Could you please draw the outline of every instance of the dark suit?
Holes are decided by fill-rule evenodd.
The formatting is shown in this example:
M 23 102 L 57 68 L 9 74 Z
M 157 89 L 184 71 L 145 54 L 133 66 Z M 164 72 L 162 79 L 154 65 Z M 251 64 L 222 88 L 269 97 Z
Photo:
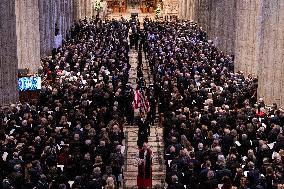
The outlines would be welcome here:
M 218 188 L 218 181 L 215 179 L 211 179 L 213 180 L 208 180 L 204 182 L 201 182 L 199 185 L 199 189 L 214 189 Z
M 234 143 L 233 137 L 229 135 L 225 135 L 222 140 L 222 147 L 224 154 L 224 155 L 228 155 L 231 145 L 232 147 Z
M 224 168 L 226 169 L 222 169 L 216 172 L 216 177 L 219 183 L 220 182 L 221 182 L 223 177 L 226 176 L 230 177 L 231 179 L 233 176 L 231 170 Z
M 279 140 L 281 141 L 277 141 L 274 146 L 273 150 L 277 152 L 279 152 L 281 148 L 282 150 L 284 147 L 284 140 Z
M 249 183 L 249 187 L 251 188 L 255 188 L 260 182 L 260 174 L 259 170 L 255 169 L 250 171 L 249 171 L 247 175 L 247 176 Z
M 184 185 L 183 185 L 179 183 L 175 183 L 170 185 L 166 188 L 169 189 L 185 189 Z

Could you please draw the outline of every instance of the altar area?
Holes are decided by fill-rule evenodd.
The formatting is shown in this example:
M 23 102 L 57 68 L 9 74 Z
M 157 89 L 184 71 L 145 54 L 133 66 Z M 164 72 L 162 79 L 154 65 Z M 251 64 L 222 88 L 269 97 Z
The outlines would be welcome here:
M 113 14 L 121 13 L 150 13 L 150 14 L 155 12 L 155 10 L 157 7 L 158 3 L 162 2 L 160 1 L 162 0 L 107 0 L 107 5 L 109 10 L 110 9 Z

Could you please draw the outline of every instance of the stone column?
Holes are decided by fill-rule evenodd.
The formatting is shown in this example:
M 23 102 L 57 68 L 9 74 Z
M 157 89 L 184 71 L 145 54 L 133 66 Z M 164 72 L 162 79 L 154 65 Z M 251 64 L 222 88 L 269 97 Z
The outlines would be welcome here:
M 230 54 L 234 52 L 235 40 L 235 33 L 236 13 L 237 9 L 236 8 L 236 4 L 237 0 L 213 0 L 215 1 L 207 0 L 188 0 L 188 4 L 189 10 L 188 8 L 187 18 L 196 22 L 208 33 L 209 39 L 213 39 L 220 49 Z
M 184 9 L 185 11 L 184 5 L 184 1 L 186 0 L 179 0 L 179 5 L 180 3 L 179 10 L 179 15 L 178 15 L 180 19 L 184 19 Z
M 185 19 L 186 19 L 186 13 L 187 9 L 186 4 L 187 0 L 181 0 L 180 7 L 180 18 Z
M 87 20 L 92 19 L 93 14 L 92 3 L 93 5 L 92 0 L 76 0 L 77 2 L 77 8 L 79 12 L 79 14 L 77 18 L 78 19 L 84 19 L 86 18 L 89 19 Z
M 195 0 L 188 0 L 190 1 L 189 6 L 189 10 L 188 8 L 189 14 L 189 15 L 187 19 L 193 21 L 194 19 L 194 15 L 195 11 L 194 13 L 195 9 Z
M 18 68 L 23 69 L 28 68 L 31 74 L 36 73 L 38 68 L 40 64 L 40 45 L 39 22 L 39 18 L 38 1 L 30 0 L 16 0 L 16 17 L 17 27 L 16 32 L 17 30 L 17 42 L 18 64 Z
M 93 15 L 92 0 L 87 0 L 86 5 L 86 14 L 88 19 L 92 19 Z
M 83 1 L 85 0 L 78 0 L 78 4 L 77 5 L 78 7 L 77 8 L 79 13 L 78 16 L 79 20 L 80 19 L 84 18 L 83 11 L 82 10 L 84 9 L 84 5 Z
M 83 0 L 81 1 L 81 5 L 80 9 L 81 7 L 81 11 L 82 17 L 81 18 L 83 19 L 87 17 L 87 0 Z
M 209 5 L 207 1 L 209 0 L 197 0 L 196 3 L 197 6 L 194 8 L 196 8 L 195 13 L 196 14 L 194 22 L 195 20 L 199 25 L 199 26 L 203 27 L 206 31 L 210 31 L 208 29 L 209 24 L 208 20 L 209 18 L 208 14 L 209 16 L 209 8 L 208 4 Z
M 281 0 L 263 0 L 263 3 L 261 4 L 262 14 L 260 18 L 262 25 L 261 29 L 259 33 L 259 39 L 260 43 L 259 47 L 258 72 L 259 84 L 258 93 L 258 97 L 263 97 L 267 104 L 271 104 L 275 102 L 282 107 L 284 107 L 284 49 L 284 2 Z
M 41 49 L 40 47 L 41 55 L 44 56 L 51 53 L 51 51 L 54 45 L 55 29 L 54 14 L 55 16 L 53 7 L 54 5 L 54 0 L 39 0 L 39 4 L 40 20 L 39 25 L 40 23 L 40 43 Z
M 74 9 L 74 0 L 38 0 L 39 4 L 38 4 L 40 16 L 39 18 L 40 32 L 40 50 L 41 56 L 44 56 L 50 54 L 55 42 L 54 40 L 55 38 L 55 24 L 57 24 L 59 29 L 59 35 L 62 35 L 63 39 L 65 39 L 69 30 L 71 29 L 76 13 Z
M 236 29 L 235 48 L 235 71 L 243 71 L 246 75 L 250 74 L 254 77 L 258 77 L 258 53 L 257 49 L 259 48 L 258 33 L 261 29 L 261 22 L 260 18 L 261 12 L 260 6 L 261 0 L 255 0 L 253 1 L 249 0 L 245 0 L 241 2 L 238 1 L 237 4 Z
M 218 0 L 216 1 L 210 1 L 209 7 L 210 11 L 209 15 L 210 23 L 208 30 L 209 32 L 209 37 L 214 39 L 215 37 L 215 41 L 218 45 L 218 48 L 223 51 L 224 51 L 228 54 L 233 54 L 234 52 L 235 46 L 236 18 L 235 20 L 237 9 L 236 4 L 237 0 Z
M 81 3 L 80 4 L 81 0 L 74 0 L 74 7 L 75 15 L 74 13 L 75 17 L 75 19 L 77 22 L 80 18 L 81 20 L 81 7 L 80 9 Z
M 80 20 L 80 19 L 82 20 L 86 18 L 89 19 L 91 19 L 93 14 L 92 11 L 92 0 L 75 0 L 75 1 L 76 6 L 75 4 L 77 14 L 76 15 L 76 20 Z
M 191 5 L 191 1 L 193 0 L 186 0 L 186 4 L 185 5 L 186 9 L 185 16 L 187 20 L 191 20 L 191 15 L 190 17 L 191 7 L 192 9 Z
M 3 105 L 17 102 L 19 97 L 18 92 L 17 71 L 18 67 L 17 52 L 17 46 L 16 27 L 15 0 L 1 0 L 0 3 L 0 46 L 1 44 L 0 53 L 0 105 Z

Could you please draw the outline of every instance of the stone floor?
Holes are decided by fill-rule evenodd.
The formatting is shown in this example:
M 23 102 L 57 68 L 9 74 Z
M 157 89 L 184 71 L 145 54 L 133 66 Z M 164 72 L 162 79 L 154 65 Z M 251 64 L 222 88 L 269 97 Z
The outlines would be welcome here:
M 137 140 L 138 138 L 138 127 L 134 125 L 134 126 L 125 125 L 125 134 L 126 138 L 125 143 L 126 149 L 125 147 L 126 160 L 124 170 L 124 181 L 123 188 L 127 189 L 136 188 L 136 182 L 138 170 L 136 159 L 136 156 L 138 152 Z M 152 163 L 153 161 L 153 186 L 158 184 L 160 185 L 164 183 L 165 177 L 165 169 L 163 157 L 164 146 L 163 139 L 163 129 L 159 127 L 158 123 L 155 123 L 155 125 L 151 127 L 151 131 L 149 139 L 149 144 L 153 152 L 153 158 Z M 137 67 L 138 55 L 135 50 L 131 50 L 129 55 L 130 59 L 131 68 L 130 73 L 130 81 L 135 89 L 136 87 L 136 81 Z M 148 86 L 152 79 L 149 72 L 148 65 L 146 61 L 143 52 L 143 67 L 144 77 Z M 138 115 L 138 113 L 136 110 L 135 114 Z
M 138 169 L 136 159 L 137 154 L 138 150 L 137 141 L 138 128 L 136 126 L 130 127 L 132 126 L 128 126 L 127 128 L 126 126 L 126 137 L 127 135 L 126 143 L 127 147 L 126 148 L 126 154 L 127 154 L 124 171 L 124 188 L 135 188 L 136 184 L 137 175 Z M 152 161 L 153 165 L 152 170 L 153 168 L 153 186 L 164 183 L 165 175 L 165 171 L 163 157 L 163 136 L 162 138 L 163 133 L 162 129 L 158 127 L 158 124 L 155 124 L 155 125 L 151 127 L 151 133 L 149 139 L 149 145 L 150 145 L 153 152 L 153 159 Z

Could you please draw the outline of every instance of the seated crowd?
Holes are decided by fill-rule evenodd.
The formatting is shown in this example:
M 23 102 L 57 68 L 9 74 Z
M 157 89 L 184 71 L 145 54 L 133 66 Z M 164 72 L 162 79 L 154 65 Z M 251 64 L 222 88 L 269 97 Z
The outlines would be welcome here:
M 0 170 L 1 188 L 6 189 L 13 188 L 17 189 L 36 188 L 40 189 L 55 188 L 63 189 L 70 188 L 81 188 L 100 189 L 105 186 L 112 188 L 121 184 L 124 159 L 122 142 L 124 138 L 123 130 L 124 116 L 129 116 L 129 109 L 132 109 L 133 93 L 132 89 L 128 82 L 130 65 L 129 66 L 128 21 L 106 21 L 97 21 L 81 21 L 73 26 L 68 40 L 59 48 L 53 51 L 52 57 L 42 59 L 42 65 L 39 69 L 44 81 L 40 93 L 38 102 L 22 103 L 1 107 L 0 112 Z
M 164 128 L 165 156 L 167 166 L 166 181 L 170 189 L 187 188 L 193 189 L 198 188 L 214 189 L 222 186 L 222 189 L 228 189 L 235 187 L 242 189 L 273 188 L 284 181 L 283 169 L 284 153 L 284 138 L 283 134 L 284 116 L 275 103 L 270 107 L 266 107 L 263 99 L 257 100 L 256 96 L 257 80 L 240 72 L 234 73 L 233 58 L 218 50 L 212 41 L 208 40 L 205 32 L 194 23 L 185 21 L 167 22 L 154 22 L 146 19 L 144 23 L 144 29 L 146 40 L 145 46 L 147 58 L 151 67 L 158 103 L 159 111 Z

